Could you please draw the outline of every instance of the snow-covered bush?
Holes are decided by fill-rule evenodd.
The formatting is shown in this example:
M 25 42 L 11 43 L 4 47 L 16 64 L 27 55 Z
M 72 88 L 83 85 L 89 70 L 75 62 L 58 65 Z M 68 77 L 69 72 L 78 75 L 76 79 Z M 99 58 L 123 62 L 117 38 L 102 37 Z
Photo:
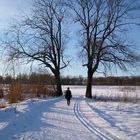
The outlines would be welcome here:
M 6 103 L 1 101 L 0 102 L 0 108 L 5 108 L 6 107 Z

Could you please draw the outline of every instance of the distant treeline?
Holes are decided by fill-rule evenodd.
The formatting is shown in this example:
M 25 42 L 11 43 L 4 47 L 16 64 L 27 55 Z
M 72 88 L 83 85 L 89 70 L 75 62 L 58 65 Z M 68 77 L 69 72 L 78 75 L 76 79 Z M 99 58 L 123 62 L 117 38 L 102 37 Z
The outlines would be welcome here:
M 92 81 L 92 85 L 133 85 L 140 86 L 140 76 L 136 76 L 138 77 L 94 77 Z M 63 77 L 62 80 L 62 84 L 65 85 L 86 85 L 86 78 L 84 78 L 80 76 L 78 77 Z
M 135 85 L 133 86 L 137 85 L 135 86 L 140 86 L 140 76 L 136 77 L 104 77 L 94 78 L 93 83 L 93 85 L 131 85 L 129 86 L 133 85 L 131 86 Z
M 44 84 L 51 85 L 55 83 L 54 78 L 53 76 L 48 74 L 33 73 L 29 75 L 25 74 L 23 74 L 16 76 L 16 78 L 11 77 L 13 76 L 8 75 L 4 77 L 2 76 L 0 76 L 0 84 L 11 84 L 13 80 L 16 80 L 22 83 L 23 84 L 40 84 L 38 83 Z M 95 85 L 133 85 L 140 86 L 140 76 L 137 76 L 133 77 L 94 77 L 93 80 L 92 84 Z M 86 85 L 86 78 L 85 78 L 81 76 L 76 77 L 67 76 L 65 77 L 63 76 L 62 75 L 61 80 L 62 85 Z
M 23 84 L 40 84 L 38 83 L 50 85 L 54 83 L 54 77 L 52 75 L 46 74 L 37 73 L 33 73 L 29 75 L 25 74 L 23 74 L 17 75 L 14 79 L 11 75 L 7 75 L 3 77 L 4 76 L 0 76 L 0 84 L 10 84 L 14 81 L 17 81 Z

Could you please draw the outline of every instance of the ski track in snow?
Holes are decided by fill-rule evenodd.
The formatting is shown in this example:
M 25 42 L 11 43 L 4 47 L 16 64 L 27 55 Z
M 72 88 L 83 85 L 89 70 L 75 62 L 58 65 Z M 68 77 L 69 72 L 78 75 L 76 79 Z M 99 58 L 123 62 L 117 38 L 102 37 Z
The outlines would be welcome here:
M 123 131 L 119 131 L 117 127 L 110 126 L 108 123 L 109 123 L 108 120 L 110 121 L 112 118 L 112 116 L 107 115 L 109 116 L 106 115 L 108 114 L 101 114 L 96 107 L 94 107 L 91 105 L 90 104 L 87 100 L 85 100 L 83 101 L 87 104 L 88 108 L 89 106 L 90 112 L 94 113 L 91 115 L 95 116 L 92 118 L 96 118 L 96 121 L 94 121 L 94 125 L 95 125 L 97 130 L 101 129 L 100 130 L 100 132 L 102 132 L 108 136 L 110 136 L 112 140 L 121 140 L 122 137 L 125 137 L 125 140 L 133 140 L 133 138 L 129 136 L 129 138 Z M 106 119 L 105 120 L 105 115 L 106 117 L 107 116 Z M 94 108 L 95 108 L 94 110 L 93 108 Z M 105 128 L 107 129 L 104 129 Z
M 101 131 L 107 134 L 107 135 L 111 135 L 114 136 L 114 139 L 117 140 L 124 138 L 126 139 L 124 140 L 134 140 L 135 138 L 131 136 L 127 136 L 129 135 L 127 134 L 121 130 L 118 126 L 116 126 L 112 120 L 114 119 L 115 120 L 113 117 L 114 116 L 111 116 L 103 112 L 95 107 L 94 108 L 94 103 L 89 104 L 91 103 L 90 102 L 86 100 L 84 100 L 84 103 L 87 104 L 88 108 L 89 106 L 90 112 L 91 114 L 91 112 L 94 114 L 92 114 L 96 119 L 96 121 L 94 121 L 94 124 L 96 124 L 96 128 L 99 128 L 100 130 Z M 84 106 L 86 106 L 85 104 Z M 97 121 L 99 122 L 96 122 Z M 105 128 L 107 129 L 104 129 Z
M 79 101 L 75 101 L 74 110 L 76 116 L 81 123 L 92 133 L 98 137 L 103 140 L 119 140 L 119 138 L 115 136 L 114 136 L 110 133 L 111 134 L 107 134 L 110 132 L 106 132 L 106 134 L 104 129 L 104 132 L 96 128 L 98 127 L 94 126 L 94 124 L 90 122 L 86 116 L 82 114 L 84 113 L 81 111 L 79 105 L 80 107 L 79 103 L 80 105 Z

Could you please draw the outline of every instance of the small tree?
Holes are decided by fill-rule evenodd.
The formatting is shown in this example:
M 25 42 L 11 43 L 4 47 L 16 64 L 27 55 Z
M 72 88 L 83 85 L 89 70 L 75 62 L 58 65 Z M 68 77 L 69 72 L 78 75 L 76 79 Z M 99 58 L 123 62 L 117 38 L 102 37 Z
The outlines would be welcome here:
M 69 63 L 69 61 L 64 61 L 64 53 L 65 43 L 67 36 L 64 31 L 65 17 L 65 13 L 66 13 L 62 3 L 61 0 L 34 0 L 32 15 L 29 17 L 26 16 L 24 21 L 20 23 L 16 23 L 8 33 L 8 39 L 7 37 L 5 43 L 7 46 L 7 48 L 9 56 L 9 60 L 14 60 L 16 59 L 29 62 L 33 61 L 37 61 L 42 65 L 43 65 L 47 68 L 54 74 L 56 86 L 56 95 L 58 96 L 62 95 L 61 83 L 60 76 L 60 70 L 66 67 Z
M 22 86 L 19 82 L 15 81 L 14 81 L 10 84 L 8 96 L 9 103 L 16 103 L 20 100 L 22 99 Z
M 100 68 L 102 68 L 105 73 L 113 67 L 118 67 L 123 70 L 127 70 L 128 66 L 136 66 L 136 62 L 138 62 L 139 58 L 138 60 L 137 54 L 130 44 L 125 36 L 125 32 L 130 26 L 131 25 L 140 25 L 140 18 L 137 13 L 140 13 L 140 5 L 139 0 L 134 1 L 132 0 L 76 0 L 78 1 L 72 0 L 68 0 L 70 1 L 69 6 L 74 12 L 76 16 L 75 20 L 81 27 L 80 34 L 82 39 L 81 43 L 82 49 L 82 55 L 85 63 L 82 65 L 87 67 L 87 86 L 86 93 L 85 97 L 92 98 L 92 78 L 94 73 Z
M 3 98 L 4 97 L 4 93 L 2 87 L 0 87 L 0 98 Z

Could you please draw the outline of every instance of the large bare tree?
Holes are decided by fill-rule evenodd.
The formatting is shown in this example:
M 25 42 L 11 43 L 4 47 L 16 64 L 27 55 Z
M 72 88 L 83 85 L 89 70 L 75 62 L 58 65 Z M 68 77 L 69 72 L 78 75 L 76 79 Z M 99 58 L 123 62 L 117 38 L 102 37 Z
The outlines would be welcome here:
M 8 32 L 8 36 L 5 40 L 6 48 L 8 51 L 10 61 L 11 60 L 19 59 L 23 61 L 24 59 L 28 62 L 33 61 L 37 61 L 42 65 L 43 65 L 47 68 L 54 74 L 56 85 L 56 95 L 58 96 L 62 95 L 62 92 L 60 76 L 60 70 L 64 68 L 68 65 L 69 61 L 64 61 L 64 54 L 65 44 L 67 36 L 64 28 L 65 20 L 65 14 L 66 12 L 64 8 L 61 0 L 34 0 L 33 8 L 32 11 L 31 16 L 24 16 L 24 20 L 17 22 L 12 27 Z
M 131 65 L 135 66 L 138 59 L 137 55 L 134 51 L 132 45 L 130 45 L 128 41 L 125 37 L 127 29 L 132 25 L 140 25 L 140 4 L 139 0 L 134 1 L 132 0 L 75 0 L 70 0 L 69 6 L 74 12 L 76 16 L 75 20 L 81 28 L 80 33 L 82 39 L 81 44 L 82 48 L 82 53 L 84 60 L 84 64 L 82 65 L 87 67 L 87 82 L 86 97 L 91 98 L 92 98 L 92 82 L 93 74 L 100 68 L 101 68 L 105 71 L 109 70 L 112 67 L 118 67 L 121 69 L 125 70 Z

